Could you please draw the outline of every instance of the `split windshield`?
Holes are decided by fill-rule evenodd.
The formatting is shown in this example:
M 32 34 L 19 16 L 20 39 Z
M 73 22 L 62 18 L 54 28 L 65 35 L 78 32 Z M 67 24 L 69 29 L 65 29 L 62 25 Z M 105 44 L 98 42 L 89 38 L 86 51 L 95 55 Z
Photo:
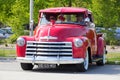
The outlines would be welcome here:
M 75 24 L 84 25 L 84 14 L 83 13 L 79 13 L 65 14 L 57 14 L 53 13 L 55 14 L 51 13 L 46 13 L 42 14 L 42 15 L 40 19 L 39 25 L 45 25 L 50 24 L 51 20 L 54 20 L 55 22 L 55 24 Z

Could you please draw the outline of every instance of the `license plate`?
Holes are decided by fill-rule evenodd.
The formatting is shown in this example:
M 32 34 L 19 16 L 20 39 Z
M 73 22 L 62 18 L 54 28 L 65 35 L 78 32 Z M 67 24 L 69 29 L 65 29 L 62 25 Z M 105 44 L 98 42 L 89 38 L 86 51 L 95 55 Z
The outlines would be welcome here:
M 56 64 L 38 64 L 38 67 L 41 68 L 56 68 Z

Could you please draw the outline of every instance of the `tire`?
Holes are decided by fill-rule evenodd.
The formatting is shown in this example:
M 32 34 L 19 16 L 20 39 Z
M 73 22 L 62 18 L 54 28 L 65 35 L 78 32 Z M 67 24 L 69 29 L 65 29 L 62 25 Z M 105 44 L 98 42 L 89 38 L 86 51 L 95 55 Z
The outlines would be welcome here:
M 86 56 L 83 63 L 79 64 L 77 64 L 77 68 L 80 72 L 84 72 L 88 70 L 89 64 L 89 55 L 87 50 L 86 52 Z
M 32 70 L 33 69 L 33 65 L 29 63 L 21 63 L 21 68 L 24 70 Z
M 102 60 L 96 62 L 96 63 L 98 66 L 102 66 L 105 65 L 106 55 L 106 49 L 104 47 L 104 51 L 102 56 Z

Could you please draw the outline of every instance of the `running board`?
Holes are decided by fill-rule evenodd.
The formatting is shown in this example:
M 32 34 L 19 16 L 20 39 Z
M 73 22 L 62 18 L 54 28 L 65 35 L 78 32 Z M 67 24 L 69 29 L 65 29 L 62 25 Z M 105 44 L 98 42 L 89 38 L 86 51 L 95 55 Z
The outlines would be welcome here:
M 92 62 L 96 62 L 102 60 L 102 58 L 95 58 L 97 59 L 93 59 Z

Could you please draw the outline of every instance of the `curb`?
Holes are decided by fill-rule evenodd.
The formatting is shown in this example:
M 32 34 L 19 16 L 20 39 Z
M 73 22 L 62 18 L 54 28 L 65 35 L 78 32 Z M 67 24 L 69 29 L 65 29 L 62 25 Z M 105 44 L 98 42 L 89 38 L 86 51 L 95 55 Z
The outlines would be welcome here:
M 115 64 L 120 64 L 120 61 L 115 61 Z
M 8 61 L 6 62 L 14 61 L 17 59 L 14 57 L 0 57 L 0 62 L 5 62 Z
M 120 61 L 107 61 L 106 64 L 109 64 L 120 65 Z

